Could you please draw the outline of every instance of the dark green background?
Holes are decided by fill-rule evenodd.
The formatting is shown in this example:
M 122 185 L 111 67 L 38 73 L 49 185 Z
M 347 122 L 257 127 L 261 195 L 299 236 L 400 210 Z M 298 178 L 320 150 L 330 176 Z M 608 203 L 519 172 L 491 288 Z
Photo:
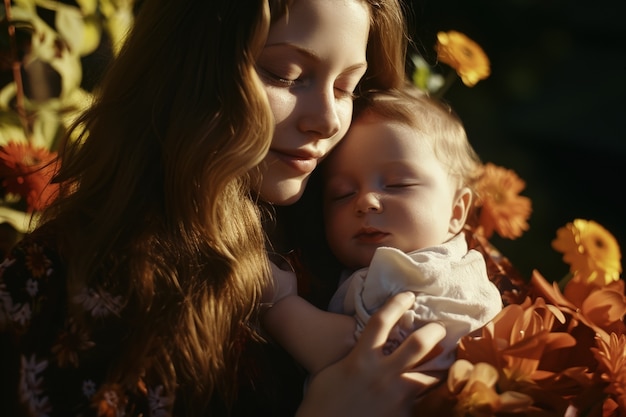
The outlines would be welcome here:
M 527 183 L 523 194 L 532 199 L 533 213 L 529 221 L 530 229 L 519 239 L 513 241 L 494 238 L 493 243 L 509 258 L 525 277 L 529 277 L 532 269 L 538 269 L 549 281 L 561 278 L 569 269 L 550 245 L 558 229 L 576 218 L 596 220 L 615 236 L 624 254 L 626 250 L 625 170 L 621 167 L 626 164 L 626 94 L 625 17 L 623 0 L 601 0 L 593 2 L 568 0 L 413 0 L 410 9 L 410 27 L 415 46 L 431 64 L 435 62 L 434 46 L 437 30 L 456 30 L 464 33 L 481 45 L 491 60 L 492 75 L 472 88 L 465 87 L 459 80 L 444 96 L 463 119 L 471 142 L 483 160 L 512 169 Z

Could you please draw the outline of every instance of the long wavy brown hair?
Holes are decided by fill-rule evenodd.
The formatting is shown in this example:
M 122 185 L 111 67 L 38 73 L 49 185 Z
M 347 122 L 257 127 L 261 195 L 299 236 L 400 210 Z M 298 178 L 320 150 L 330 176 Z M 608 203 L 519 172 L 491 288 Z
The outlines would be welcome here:
M 68 300 L 86 288 L 102 288 L 127 300 L 117 320 L 122 329 L 106 381 L 134 390 L 139 380 L 160 381 L 167 393 L 175 392 L 190 414 L 197 414 L 217 395 L 228 403 L 234 399 L 237 387 L 237 367 L 241 353 L 241 341 L 254 335 L 254 323 L 262 292 L 271 282 L 258 206 L 251 193 L 250 172 L 266 155 L 275 125 L 263 88 L 255 70 L 255 58 L 263 48 L 270 23 L 287 12 L 290 0 L 144 0 L 122 50 L 97 89 L 95 104 L 78 119 L 70 135 L 79 139 L 68 143 L 62 153 L 62 164 L 55 181 L 61 185 L 60 198 L 43 213 L 42 222 L 57 231 L 61 253 L 68 265 Z M 396 87 L 403 82 L 407 38 L 402 8 L 397 0 L 365 0 L 371 7 L 371 25 L 367 56 L 370 64 L 362 83 L 364 89 Z M 99 324 L 72 307 L 72 319 L 96 331 Z
M 407 81 L 405 67 L 407 48 L 409 40 L 406 21 L 407 8 L 403 0 L 364 0 L 370 5 L 370 30 L 367 48 L 367 57 L 368 67 L 359 87 L 359 91 L 367 91 L 375 89 L 401 88 Z
M 264 45 L 270 21 L 267 0 L 150 0 L 143 2 L 134 27 L 117 59 L 98 88 L 95 104 L 81 117 L 74 129 L 78 140 L 68 145 L 62 155 L 63 162 L 56 180 L 62 185 L 62 196 L 43 216 L 61 234 L 60 246 L 68 268 L 68 300 L 85 287 L 100 288 L 126 297 L 121 319 L 126 327 L 107 380 L 133 390 L 140 378 L 154 378 L 164 384 L 166 392 L 184 395 L 190 409 L 202 409 L 216 392 L 224 398 L 233 397 L 240 342 L 270 278 L 257 206 L 249 195 L 248 172 L 262 160 L 271 142 L 274 121 L 262 85 L 255 71 L 255 59 Z M 84 325 L 96 325 L 78 316 Z

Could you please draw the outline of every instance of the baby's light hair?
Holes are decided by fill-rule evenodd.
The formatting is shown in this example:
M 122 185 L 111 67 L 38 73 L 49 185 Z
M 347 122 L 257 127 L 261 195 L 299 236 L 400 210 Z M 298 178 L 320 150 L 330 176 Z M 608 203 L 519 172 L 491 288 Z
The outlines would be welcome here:
M 392 120 L 406 125 L 415 130 L 416 140 L 426 140 L 430 143 L 437 158 L 447 167 L 452 178 L 456 180 L 458 188 L 469 187 L 475 195 L 475 185 L 479 177 L 482 164 L 478 155 L 469 142 L 463 123 L 451 107 L 442 101 L 431 96 L 414 86 L 407 85 L 400 89 L 381 91 L 370 91 L 355 102 L 354 120 L 369 115 L 374 115 L 386 120 Z

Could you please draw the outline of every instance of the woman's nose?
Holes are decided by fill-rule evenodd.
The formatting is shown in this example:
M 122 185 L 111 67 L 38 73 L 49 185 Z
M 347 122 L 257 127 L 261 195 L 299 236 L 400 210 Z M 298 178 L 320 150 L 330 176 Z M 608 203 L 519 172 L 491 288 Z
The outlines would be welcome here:
M 380 197 L 375 193 L 371 192 L 367 192 L 360 195 L 356 200 L 355 207 L 356 214 L 377 213 L 382 213 L 383 209 L 382 203 Z
M 312 134 L 317 139 L 325 139 L 333 137 L 340 129 L 341 124 L 337 110 L 337 105 L 332 88 L 330 92 L 326 90 L 313 92 L 310 95 L 305 112 L 300 119 L 299 126 L 302 131 Z

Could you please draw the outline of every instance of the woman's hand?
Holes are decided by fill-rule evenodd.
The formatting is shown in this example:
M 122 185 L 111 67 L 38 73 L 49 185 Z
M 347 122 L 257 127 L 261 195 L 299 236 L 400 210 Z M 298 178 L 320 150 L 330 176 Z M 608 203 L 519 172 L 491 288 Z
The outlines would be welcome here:
M 430 323 L 414 332 L 395 350 L 388 356 L 383 355 L 383 346 L 387 339 L 389 332 L 404 312 L 410 308 L 415 298 L 414 293 L 406 292 L 392 297 L 369 321 L 352 351 L 343 359 L 323 370 L 312 379 L 297 414 L 298 417 L 319 416 L 331 417 L 368 416 L 408 416 L 417 396 L 439 380 L 424 374 L 409 371 L 426 358 L 436 345 L 445 335 L 445 328 L 437 323 Z

